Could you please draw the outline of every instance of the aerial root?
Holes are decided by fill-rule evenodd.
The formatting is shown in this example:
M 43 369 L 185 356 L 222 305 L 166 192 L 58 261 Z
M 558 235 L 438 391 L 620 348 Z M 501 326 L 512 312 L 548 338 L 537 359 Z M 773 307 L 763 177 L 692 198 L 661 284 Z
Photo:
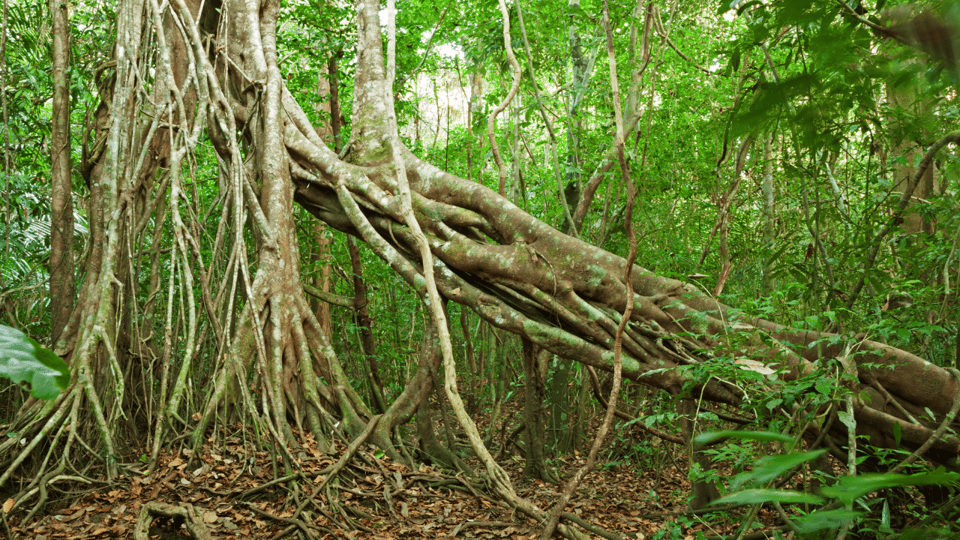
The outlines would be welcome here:
M 10 509 L 11 512 L 36 493 L 39 492 L 40 496 L 37 502 L 20 522 L 20 527 L 23 528 L 45 505 L 48 499 L 48 487 L 56 483 L 64 481 L 79 482 L 87 484 L 92 484 L 91 480 L 81 476 L 58 474 L 58 471 L 53 471 L 44 475 L 37 486 L 29 490 L 20 497 Z
M 13 437 L 0 447 L 0 452 L 16 453 L 6 470 L 0 477 L 0 486 L 6 485 L 19 471 L 25 478 L 33 477 L 32 481 L 9 499 L 12 503 L 6 509 L 5 516 L 24 509 L 26 513 L 20 524 L 21 528 L 44 508 L 49 499 L 48 488 L 55 484 L 63 483 L 74 484 L 79 483 L 90 484 L 94 481 L 86 475 L 87 469 L 79 472 L 73 465 L 76 459 L 70 460 L 62 459 L 51 461 L 55 455 L 69 456 L 76 443 L 92 456 L 101 455 L 84 440 L 84 435 L 92 434 L 81 429 L 85 419 L 81 416 L 80 403 L 85 392 L 82 386 L 74 385 L 47 409 L 42 402 L 34 403 L 31 409 L 22 414 L 26 421 L 17 428 L 21 438 Z M 20 469 L 33 458 L 37 464 L 27 472 Z M 38 498 L 27 511 L 26 505 L 34 496 Z M 65 472 L 69 466 L 71 472 Z
M 156 517 L 163 517 L 172 519 L 175 524 L 182 523 L 195 540 L 214 540 L 214 536 L 210 532 L 204 522 L 202 512 L 188 503 L 181 506 L 155 502 L 147 502 L 141 509 L 133 534 L 134 540 L 148 540 L 150 527 Z

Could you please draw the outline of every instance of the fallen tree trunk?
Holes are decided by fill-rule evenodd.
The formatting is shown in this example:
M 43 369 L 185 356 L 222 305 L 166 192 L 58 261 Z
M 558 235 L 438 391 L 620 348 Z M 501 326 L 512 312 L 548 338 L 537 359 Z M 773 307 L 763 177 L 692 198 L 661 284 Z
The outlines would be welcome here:
M 408 154 L 408 176 L 415 194 L 415 210 L 436 258 L 438 285 L 444 297 L 469 307 L 489 323 L 521 336 L 554 353 L 608 371 L 612 369 L 614 333 L 626 303 L 625 260 L 549 227 L 486 187 L 452 176 Z M 854 390 L 871 395 L 872 400 L 857 399 L 858 430 L 878 446 L 894 447 L 894 424 L 900 425 L 905 445 L 917 447 L 927 441 L 946 417 L 958 393 L 958 380 L 950 372 L 910 353 L 877 342 L 822 332 L 800 331 L 760 319 L 747 319 L 688 284 L 635 268 L 634 312 L 624 338 L 623 377 L 667 390 L 678 391 L 687 380 L 677 368 L 708 363 L 720 356 L 712 352 L 735 340 L 745 345 L 738 353 L 739 358 L 761 359 L 773 368 L 781 368 L 785 381 L 820 372 L 833 378 L 824 361 L 837 358 L 858 380 Z M 422 278 L 411 234 L 394 215 L 391 179 L 375 170 L 330 161 L 329 154 L 310 141 L 310 134 L 288 128 L 286 143 L 301 174 L 295 174 L 296 201 L 334 228 L 361 238 L 415 289 L 423 290 Z M 716 402 L 738 405 L 744 397 L 735 384 L 708 381 L 701 395 Z M 935 442 L 932 457 L 946 463 L 960 450 L 956 436 Z M 936 419 L 912 422 L 897 405 L 919 416 L 926 407 L 936 414 Z M 347 186 L 354 203 L 343 204 L 344 197 L 334 192 L 337 183 Z
M 762 361 L 788 382 L 806 376 L 845 377 L 844 383 L 855 395 L 856 429 L 878 446 L 896 447 L 897 430 L 908 447 L 920 448 L 944 425 L 957 426 L 950 412 L 960 389 L 959 377 L 908 352 L 865 339 L 820 332 L 800 331 L 760 319 L 748 319 L 688 284 L 656 275 L 637 266 L 628 274 L 626 259 L 564 234 L 528 214 L 495 191 L 440 170 L 404 149 L 402 161 L 413 197 L 413 212 L 430 245 L 438 288 L 445 298 L 468 307 L 488 322 L 554 353 L 608 371 L 613 368 L 615 332 L 629 302 L 633 311 L 623 334 L 623 377 L 681 394 L 691 380 L 688 369 L 745 360 Z M 284 106 L 289 119 L 283 140 L 289 152 L 298 203 L 336 229 L 361 238 L 424 298 L 425 281 L 414 237 L 400 216 L 397 176 L 384 157 L 391 128 L 377 115 L 387 102 L 379 36 L 377 16 L 360 17 L 357 93 L 350 153 L 358 163 L 345 163 L 319 140 L 297 103 L 286 92 Z M 740 406 L 745 395 L 737 383 L 708 377 L 698 393 L 709 400 Z M 929 448 L 931 458 L 952 464 L 960 448 L 960 439 L 940 436 Z M 833 422 L 838 440 L 846 440 L 844 422 Z M 632 298 L 624 278 L 632 274 Z M 935 417 L 919 419 L 927 408 Z

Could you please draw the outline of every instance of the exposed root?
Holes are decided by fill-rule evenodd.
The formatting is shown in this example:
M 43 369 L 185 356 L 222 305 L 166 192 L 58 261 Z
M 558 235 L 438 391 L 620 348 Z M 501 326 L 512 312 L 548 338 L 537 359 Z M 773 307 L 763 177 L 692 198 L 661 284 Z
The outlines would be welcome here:
M 156 517 L 171 518 L 175 531 L 182 524 L 195 540 L 215 540 L 213 536 L 205 524 L 203 513 L 189 503 L 181 505 L 175 505 L 157 502 L 150 502 L 143 505 L 133 533 L 134 540 L 148 540 L 150 536 L 150 527 Z

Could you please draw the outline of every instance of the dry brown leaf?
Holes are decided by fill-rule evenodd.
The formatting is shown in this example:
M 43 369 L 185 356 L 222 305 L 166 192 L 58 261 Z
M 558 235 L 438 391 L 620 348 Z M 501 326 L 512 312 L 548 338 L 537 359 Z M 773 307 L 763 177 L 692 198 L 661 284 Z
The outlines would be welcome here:
M 747 359 L 739 359 L 733 362 L 741 368 L 739 369 L 752 371 L 766 375 L 775 373 L 775 371 L 766 366 L 764 363 L 758 361 Z
M 86 513 L 86 509 L 81 508 L 73 514 L 66 516 L 61 519 L 62 522 L 68 522 L 73 521 L 80 518 Z

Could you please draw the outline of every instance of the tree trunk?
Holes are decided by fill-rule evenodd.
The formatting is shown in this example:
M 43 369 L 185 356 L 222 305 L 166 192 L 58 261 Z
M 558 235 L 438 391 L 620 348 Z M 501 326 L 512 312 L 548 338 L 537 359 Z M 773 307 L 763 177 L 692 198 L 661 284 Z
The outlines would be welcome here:
M 543 405 L 545 401 L 545 386 L 538 363 L 539 351 L 529 340 L 522 340 L 522 355 L 525 385 L 524 392 L 524 418 L 525 428 L 523 436 L 525 454 L 525 460 L 523 473 L 525 477 L 551 482 L 555 481 L 546 465 L 545 452 L 546 440 L 543 413 Z
M 767 132 L 764 137 L 763 152 L 762 181 L 761 185 L 764 203 L 763 210 L 764 236 L 764 257 L 765 261 L 762 282 L 762 290 L 764 295 L 769 296 L 774 291 L 776 284 L 772 276 L 775 263 L 772 256 L 775 250 L 776 218 L 774 201 L 775 195 L 773 176 L 774 165 L 773 160 L 772 146 L 773 136 L 772 132 Z
M 75 291 L 73 245 L 74 227 L 71 176 L 70 105 L 68 68 L 69 64 L 69 36 L 67 4 L 59 0 L 50 0 L 50 8 L 53 19 L 53 65 L 52 69 L 53 85 L 53 124 L 51 130 L 51 190 L 52 194 L 51 205 L 52 222 L 51 227 L 50 282 L 51 314 L 51 330 L 52 342 L 56 343 L 67 324 L 74 305 Z
M 312 274 L 310 278 L 311 285 L 327 294 L 331 293 L 332 280 L 331 261 L 332 257 L 331 252 L 332 236 L 327 234 L 327 226 L 318 220 L 314 225 L 314 238 L 316 243 L 309 252 L 310 260 L 314 267 L 320 269 Z M 340 114 L 334 108 L 329 69 L 332 64 L 328 63 L 325 69 L 321 70 L 317 78 L 317 109 L 321 114 L 323 119 L 317 127 L 317 135 L 330 146 L 335 148 L 337 136 L 334 129 L 334 114 Z M 329 303 L 312 297 L 310 304 L 324 333 L 330 338 L 332 334 L 331 308 Z
M 691 510 L 699 510 L 721 497 L 714 482 L 693 475 L 709 472 L 712 468 L 712 464 L 708 455 L 696 448 L 693 440 L 696 435 L 697 415 L 699 407 L 695 399 L 682 398 L 677 401 L 677 412 L 680 418 L 681 431 L 686 448 L 691 474 L 690 480 L 693 487 L 693 492 L 689 504 Z
M 354 315 L 356 325 L 359 329 L 362 355 L 364 360 L 364 371 L 369 374 L 370 386 L 370 392 L 374 407 L 380 412 L 385 411 L 387 406 L 385 402 L 383 386 L 380 376 L 380 369 L 376 344 L 373 334 L 373 321 L 370 316 L 368 306 L 369 302 L 366 283 L 363 277 L 363 269 L 359 250 L 353 240 L 348 238 L 347 244 L 351 262 L 353 279 L 355 311 Z

